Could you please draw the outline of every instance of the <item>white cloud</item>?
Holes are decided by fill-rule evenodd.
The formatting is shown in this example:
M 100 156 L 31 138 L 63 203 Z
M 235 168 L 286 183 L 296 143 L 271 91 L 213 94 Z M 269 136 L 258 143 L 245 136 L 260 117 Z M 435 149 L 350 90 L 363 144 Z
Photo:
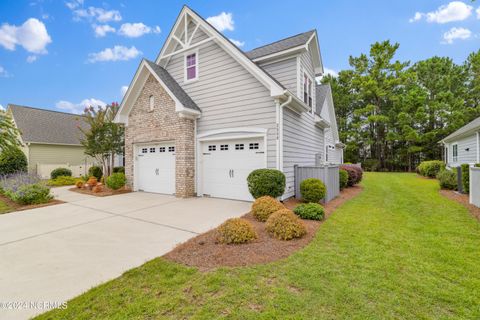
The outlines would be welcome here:
M 83 20 L 81 19 L 95 20 L 101 23 L 105 23 L 111 21 L 115 21 L 117 22 L 122 20 L 122 16 L 118 10 L 106 10 L 102 8 L 94 7 L 90 7 L 87 9 L 77 9 L 73 11 L 74 15 L 74 20 Z
M 338 77 L 338 72 L 333 69 L 332 69 L 325 67 L 324 68 L 324 75 L 330 75 L 334 77 Z
M 470 38 L 472 34 L 472 32 L 468 29 L 460 27 L 460 28 L 453 27 L 448 31 L 443 34 L 443 43 L 450 44 L 452 44 L 454 40 L 458 39 L 463 40 Z
M 94 28 L 95 36 L 98 37 L 102 37 L 106 36 L 107 33 L 116 31 L 116 29 L 107 24 L 103 25 L 95 25 L 95 24 L 91 26 Z
M 119 34 L 127 37 L 134 38 L 143 36 L 144 34 L 155 33 L 160 33 L 161 31 L 160 27 L 158 26 L 152 28 L 140 22 L 141 23 L 126 23 L 122 24 L 119 30 Z
M 5 111 L 5 109 L 0 103 L 0 111 Z
M 36 61 L 38 57 L 34 55 L 29 55 L 31 56 L 28 56 L 26 60 L 28 63 L 32 63 Z
M 208 17 L 206 20 L 214 27 L 219 31 L 222 32 L 225 30 L 233 31 L 234 29 L 234 24 L 233 17 L 232 13 L 228 13 L 222 12 L 220 14 L 216 16 Z
M 93 63 L 101 61 L 124 61 L 129 60 L 134 58 L 143 53 L 138 50 L 133 46 L 129 48 L 122 46 L 117 45 L 112 48 L 107 48 L 97 53 L 93 53 L 89 54 L 89 62 Z
M 238 47 L 240 47 L 244 46 L 245 42 L 237 40 L 230 38 L 228 39 Z
M 128 89 L 128 86 L 122 86 L 121 89 L 121 93 L 122 97 L 125 95 Z
M 70 2 L 67 2 L 65 3 L 67 7 L 71 10 L 73 10 L 77 8 L 82 5 L 83 5 L 84 1 L 85 0 L 74 0 Z
M 40 21 L 34 18 L 30 18 L 20 26 L 4 24 L 0 27 L 0 45 L 1 45 L 8 50 L 15 50 L 16 46 L 20 45 L 26 50 L 33 53 L 42 54 L 47 53 L 46 46 L 52 41 L 43 22 Z
M 0 77 L 3 77 L 8 78 L 10 76 L 8 72 L 1 66 L 0 67 Z
M 84 111 L 84 109 L 91 106 L 95 108 L 99 106 L 104 107 L 106 106 L 106 103 L 100 100 L 93 98 L 89 98 L 91 99 L 85 99 L 79 103 L 73 103 L 68 101 L 62 100 L 57 102 L 55 106 L 58 109 L 64 111 L 71 112 L 69 113 L 82 114 Z
M 477 19 L 480 19 L 480 7 L 479 8 L 478 7 L 476 11 L 477 15 Z
M 461 21 L 466 19 L 472 14 L 473 7 L 464 3 L 460 1 L 452 1 L 446 5 L 442 5 L 435 11 L 430 12 L 426 13 L 416 12 L 414 17 L 408 21 L 413 22 L 426 18 L 426 21 L 432 23 L 439 23 L 441 24 L 456 21 Z

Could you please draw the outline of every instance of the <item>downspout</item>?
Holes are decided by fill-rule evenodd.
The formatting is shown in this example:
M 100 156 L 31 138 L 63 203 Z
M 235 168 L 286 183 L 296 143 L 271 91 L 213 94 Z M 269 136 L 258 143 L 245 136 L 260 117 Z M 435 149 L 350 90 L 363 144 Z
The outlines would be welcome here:
M 477 161 L 475 162 L 480 163 L 480 131 L 477 131 Z
M 284 107 L 291 103 L 292 99 L 292 95 L 289 95 L 287 100 L 284 103 L 280 104 L 279 100 L 276 100 L 277 108 L 277 137 L 278 135 L 277 144 L 277 169 L 283 172 L 283 107 Z

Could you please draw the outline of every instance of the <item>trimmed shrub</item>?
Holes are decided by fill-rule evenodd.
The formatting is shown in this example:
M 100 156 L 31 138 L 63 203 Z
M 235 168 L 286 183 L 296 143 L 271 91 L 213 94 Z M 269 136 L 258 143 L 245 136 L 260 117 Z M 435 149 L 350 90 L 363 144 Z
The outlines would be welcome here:
M 97 180 L 98 181 L 102 179 L 103 173 L 101 167 L 97 166 L 94 166 L 90 167 L 88 172 L 89 176 L 89 177 L 94 176 Z
M 51 177 L 51 179 L 55 179 L 60 176 L 72 176 L 72 171 L 66 168 L 57 168 L 53 170 L 52 170 L 50 175 Z
M 80 189 L 83 188 L 84 184 L 84 182 L 80 180 L 76 182 L 75 186 Z
M 95 185 L 92 189 L 93 193 L 99 193 L 103 191 L 103 185 L 97 184 L 99 185 Z
M 108 177 L 107 177 L 106 181 L 106 185 L 111 189 L 115 190 L 119 189 L 124 186 L 125 186 L 126 182 L 126 177 L 124 173 L 117 172 L 119 173 L 114 173 Z
M 431 161 L 424 161 L 419 164 L 416 171 L 421 175 L 427 177 L 434 178 L 441 170 L 445 169 L 445 163 L 442 161 L 438 160 L 435 160 Z
M 252 214 L 257 220 L 261 222 L 265 222 L 271 214 L 277 211 L 285 208 L 284 205 L 277 200 L 269 196 L 263 196 L 257 199 L 256 199 L 252 206 L 252 211 L 251 209 Z
M 12 174 L 18 172 L 27 172 L 27 159 L 23 151 L 18 148 L 13 148 L 11 149 L 5 150 L 0 153 L 0 175 L 5 175 Z
M 318 179 L 314 178 L 309 178 L 304 180 L 300 184 L 300 191 L 303 201 L 310 203 L 317 203 L 321 200 L 325 198 L 326 192 L 326 187 L 322 181 Z
M 9 190 L 5 191 L 5 195 L 17 203 L 26 205 L 35 204 L 47 203 L 49 201 L 53 198 L 50 194 L 50 189 L 42 184 L 31 184 L 27 185 L 20 186 L 16 191 Z
M 87 184 L 92 187 L 96 186 L 98 182 L 96 177 L 92 176 L 87 180 L 86 184 L 87 182 Z
M 247 180 L 249 191 L 255 199 L 259 198 L 263 196 L 269 196 L 275 198 L 280 196 L 284 193 L 286 181 L 285 175 L 281 171 L 273 169 L 258 169 L 253 171 L 248 175 Z
M 303 219 L 314 220 L 323 220 L 324 218 L 324 209 L 320 204 L 316 203 L 308 203 L 306 204 L 301 204 L 294 208 L 294 213 Z
M 218 227 L 217 231 L 218 235 L 217 238 L 218 242 L 228 244 L 239 244 L 248 242 L 252 241 L 257 238 L 257 235 L 252 224 L 248 221 L 244 219 L 238 218 L 233 218 L 228 220 Z
M 275 212 L 271 215 L 266 222 L 266 230 L 274 237 L 281 240 L 290 240 L 295 238 L 299 238 L 306 234 L 306 229 L 301 220 L 290 210 L 286 209 L 282 209 Z
M 348 178 L 349 176 L 347 171 L 343 169 L 340 169 L 339 172 L 339 177 L 340 189 L 343 189 L 347 187 L 348 185 Z
M 441 170 L 437 175 L 436 177 L 439 181 L 440 187 L 443 189 L 456 190 L 457 188 L 457 177 L 455 172 L 453 171 L 448 170 L 444 169 L 446 170 Z
M 47 185 L 50 186 L 61 186 L 74 185 L 80 179 L 69 176 L 58 176 L 57 178 L 48 180 Z
M 113 169 L 113 173 L 125 173 L 125 167 L 121 166 L 119 167 L 114 167 Z
M 343 165 L 339 167 L 341 168 L 340 169 L 347 171 L 348 177 L 348 179 L 347 186 L 351 187 L 352 186 L 359 183 L 362 180 L 363 176 L 363 171 L 359 166 L 353 165 Z
M 462 184 L 464 193 L 469 193 L 469 171 L 470 165 L 468 164 L 462 164 L 461 166 L 462 180 Z

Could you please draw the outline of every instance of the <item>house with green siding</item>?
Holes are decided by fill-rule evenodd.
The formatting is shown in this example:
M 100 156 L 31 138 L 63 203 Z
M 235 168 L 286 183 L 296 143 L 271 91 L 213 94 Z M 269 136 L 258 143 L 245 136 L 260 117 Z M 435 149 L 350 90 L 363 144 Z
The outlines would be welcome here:
M 94 160 L 84 154 L 84 148 L 80 142 L 83 134 L 79 128 L 88 128 L 88 124 L 83 120 L 83 116 L 79 115 L 43 109 L 17 105 L 9 104 L 7 110 L 12 116 L 14 122 L 20 133 L 20 139 L 23 145 L 22 149 L 26 155 L 28 162 L 28 171 L 39 175 L 43 178 L 48 178 L 52 170 L 59 167 L 69 168 L 75 177 L 86 174 L 89 167 L 93 164 Z

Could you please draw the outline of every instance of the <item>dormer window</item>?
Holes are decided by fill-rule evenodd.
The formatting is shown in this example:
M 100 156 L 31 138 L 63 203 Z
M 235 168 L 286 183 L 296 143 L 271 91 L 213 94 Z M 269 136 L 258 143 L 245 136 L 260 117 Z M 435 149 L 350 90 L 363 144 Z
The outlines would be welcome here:
M 196 51 L 195 53 L 191 53 L 186 55 L 185 58 L 185 81 L 189 81 L 197 79 L 198 75 L 198 59 Z
M 312 92 L 312 80 L 308 77 L 306 73 L 304 73 L 303 91 L 304 93 L 303 99 L 304 103 L 308 105 L 310 107 L 312 107 L 313 103 Z
M 149 100 L 149 110 L 152 111 L 154 110 L 154 105 L 155 101 L 154 100 L 154 96 L 152 95 L 150 95 Z

